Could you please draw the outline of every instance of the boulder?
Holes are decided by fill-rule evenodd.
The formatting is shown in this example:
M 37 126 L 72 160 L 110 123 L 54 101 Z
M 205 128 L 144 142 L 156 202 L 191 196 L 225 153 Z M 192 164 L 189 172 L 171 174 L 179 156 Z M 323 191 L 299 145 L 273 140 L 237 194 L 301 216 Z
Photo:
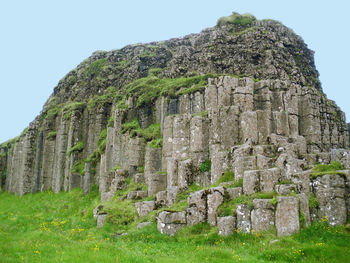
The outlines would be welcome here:
M 310 226 L 311 222 L 310 213 L 309 205 L 309 201 L 308 196 L 304 193 L 302 193 L 297 195 L 299 199 L 300 214 L 301 213 L 302 213 L 304 217 L 306 227 Z
M 142 173 L 138 173 L 133 176 L 135 177 L 133 177 L 136 184 L 145 183 L 145 181 L 144 174 Z
M 230 200 L 234 199 L 242 195 L 242 187 L 236 187 L 232 188 L 226 188 L 226 193 L 227 191 Z
M 169 207 L 173 205 L 176 201 L 177 196 L 179 192 L 179 187 L 175 186 L 171 187 L 168 187 L 167 190 L 167 200 L 166 205 Z
M 237 230 L 241 232 L 250 233 L 251 229 L 251 222 L 250 218 L 251 216 L 251 212 L 248 206 L 249 205 L 240 204 L 236 206 L 237 224 Z
M 287 195 L 293 192 L 296 193 L 296 185 L 294 184 L 277 184 L 279 185 L 275 185 L 275 192 L 280 195 Z
M 272 168 L 270 169 L 261 170 L 260 173 L 260 190 L 263 192 L 272 192 L 274 189 L 275 184 L 279 181 L 281 173 L 279 168 Z
M 347 216 L 347 211 L 345 197 L 345 181 L 342 175 L 335 174 L 330 174 L 317 177 L 313 182 L 313 187 L 317 198 L 319 202 L 319 206 L 320 210 L 319 213 L 319 217 L 327 220 L 329 224 L 333 226 L 347 223 L 346 222 Z
M 233 234 L 235 228 L 236 222 L 236 218 L 232 216 L 228 216 L 224 217 L 219 217 L 217 218 L 217 222 L 218 234 L 221 236 L 227 236 Z
M 139 202 L 135 203 L 135 206 L 137 210 L 138 214 L 140 217 L 148 215 L 150 212 L 156 209 L 156 202 L 154 201 L 142 201 L 144 202 Z
M 157 193 L 156 196 L 156 201 L 158 206 L 162 206 L 166 205 L 167 201 L 167 191 L 161 191 Z
M 250 195 L 254 193 L 259 191 L 259 177 L 260 171 L 256 170 L 250 170 L 244 172 L 243 183 L 243 190 L 244 194 Z
M 102 228 L 106 220 L 107 216 L 106 214 L 99 214 L 97 217 L 97 227 L 98 229 Z
M 196 207 L 190 207 L 186 209 L 186 220 L 188 225 L 190 226 L 197 225 L 195 224 L 206 222 L 207 218 L 207 214 L 202 212 Z
M 224 202 L 224 191 L 225 191 L 223 187 L 216 187 L 208 190 L 207 200 L 208 214 L 208 223 L 213 226 L 216 225 L 216 211 L 219 206 Z
M 300 228 L 299 217 L 299 202 L 298 198 L 294 197 L 285 197 L 279 196 L 281 197 L 277 197 L 277 201 L 276 218 L 275 217 L 276 223 L 277 235 L 280 236 L 292 235 L 293 234 L 299 232 Z
M 269 229 L 270 229 L 270 227 L 274 225 L 274 208 L 271 202 L 272 199 L 254 199 L 253 202 L 254 208 L 251 213 L 252 229 L 257 232 L 265 231 Z
M 186 213 L 184 212 L 177 212 L 163 211 L 158 214 L 157 219 L 157 225 L 158 231 L 162 234 L 166 234 L 171 236 L 175 235 L 177 231 L 186 226 Z
M 207 191 L 205 190 L 201 190 L 190 194 L 189 198 L 188 199 L 188 208 L 186 209 L 186 213 L 187 221 L 189 225 L 194 225 L 201 222 L 205 222 L 207 219 L 208 214 L 207 207 Z
M 196 192 L 191 193 L 189 197 L 188 198 L 188 207 L 194 207 L 198 208 L 198 211 L 204 214 L 208 213 L 207 212 L 207 191 L 205 190 L 201 190 Z
M 186 189 L 193 181 L 193 166 L 192 161 L 191 159 L 187 159 L 183 161 L 181 161 L 179 162 L 178 169 L 178 186 L 182 189 Z
M 152 222 L 141 222 L 143 223 L 139 223 L 137 226 L 137 229 L 141 229 L 152 224 Z
M 127 199 L 135 200 L 139 200 L 147 197 L 148 195 L 147 191 L 129 191 L 127 195 Z

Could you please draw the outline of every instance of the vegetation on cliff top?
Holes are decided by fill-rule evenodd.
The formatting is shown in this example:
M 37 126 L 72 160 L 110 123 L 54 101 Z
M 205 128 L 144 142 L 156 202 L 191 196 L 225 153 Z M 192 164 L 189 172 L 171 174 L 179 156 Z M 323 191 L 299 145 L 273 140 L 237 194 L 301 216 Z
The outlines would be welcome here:
M 229 24 L 240 25 L 244 26 L 250 24 L 257 19 L 252 15 L 248 13 L 244 14 L 241 15 L 241 14 L 234 12 L 229 16 L 225 16 L 220 18 L 217 22 L 217 26 L 221 26 Z

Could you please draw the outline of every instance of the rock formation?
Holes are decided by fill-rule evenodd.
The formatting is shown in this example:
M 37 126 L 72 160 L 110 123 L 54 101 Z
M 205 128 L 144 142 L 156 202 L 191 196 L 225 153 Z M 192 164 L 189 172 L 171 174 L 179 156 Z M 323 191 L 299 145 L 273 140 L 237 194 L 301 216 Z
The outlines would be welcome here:
M 166 41 L 133 45 L 108 52 L 96 52 L 63 78 L 55 88 L 40 114 L 18 138 L 2 144 L 0 150 L 0 183 L 6 191 L 19 195 L 52 189 L 56 193 L 80 186 L 87 194 L 93 184 L 99 187 L 102 201 L 108 200 L 119 190 L 126 189 L 130 177 L 136 183 L 145 183 L 148 190 L 138 189 L 128 193 L 127 198 L 136 201 L 135 207 L 141 217 L 162 206 L 172 207 L 178 196 L 194 184 L 206 188 L 189 194 L 187 208 L 181 211 L 163 211 L 157 215 L 159 231 L 172 235 L 183 226 L 205 222 L 218 226 L 219 234 L 228 235 L 235 229 L 239 231 L 264 231 L 275 225 L 280 236 L 297 232 L 302 225 L 327 216 L 331 225 L 344 224 L 350 212 L 349 188 L 350 166 L 349 135 L 344 113 L 322 92 L 312 54 L 300 37 L 278 22 L 269 20 L 258 21 L 253 17 L 233 14 L 229 19 L 219 21 L 218 25 L 200 33 Z M 315 175 L 311 169 L 317 164 L 329 164 L 333 161 L 340 162 L 343 171 Z M 243 196 L 249 201 L 235 204 L 231 215 L 220 215 L 219 210 L 226 203 Z M 101 213 L 99 227 L 107 216 Z M 308 205 L 312 197 L 317 201 L 316 205 Z M 142 200 L 156 195 L 153 201 Z M 261 194 L 271 194 L 265 199 Z

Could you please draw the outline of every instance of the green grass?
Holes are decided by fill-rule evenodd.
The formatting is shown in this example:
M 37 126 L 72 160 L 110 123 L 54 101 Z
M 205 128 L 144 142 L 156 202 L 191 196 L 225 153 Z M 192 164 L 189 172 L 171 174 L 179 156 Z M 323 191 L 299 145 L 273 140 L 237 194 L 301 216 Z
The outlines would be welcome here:
M 49 141 L 50 140 L 52 139 L 52 140 L 56 138 L 57 132 L 58 131 L 52 131 L 48 132 L 48 133 L 46 137 Z
M 80 141 L 76 143 L 68 152 L 68 155 L 69 157 L 72 153 L 77 152 L 81 152 L 84 148 L 84 142 L 82 141 Z
M 77 173 L 82 176 L 85 174 L 85 164 L 84 160 L 78 160 L 78 161 L 74 163 L 71 169 L 71 172 L 76 173 Z
M 241 14 L 233 12 L 230 16 L 221 17 L 217 22 L 217 26 L 220 26 L 229 24 L 240 25 L 244 26 L 250 24 L 257 19 L 252 15 L 250 14 Z
M 78 110 L 81 111 L 86 107 L 86 103 L 84 102 L 70 102 L 65 105 L 63 109 L 64 116 L 63 116 L 65 120 L 69 120 L 70 119 L 73 112 L 74 111 Z
M 116 198 L 106 207 L 111 213 L 110 219 L 101 230 L 97 230 L 95 221 L 92 215 L 92 210 L 100 203 L 98 191 L 95 187 L 87 196 L 81 190 L 76 189 L 71 192 L 55 194 L 51 192 L 38 193 L 17 197 L 4 192 L 0 193 L 0 262 L 9 263 L 16 262 L 102 262 L 106 263 L 125 262 L 242 262 L 349 262 L 350 252 L 350 236 L 345 227 L 329 228 L 326 223 L 313 224 L 310 228 L 302 230 L 300 234 L 289 237 L 277 238 L 273 231 L 260 234 L 256 233 L 249 234 L 235 233 L 228 237 L 221 237 L 217 235 L 217 230 L 207 224 L 202 224 L 182 229 L 174 238 L 158 233 L 155 223 L 141 230 L 136 230 L 135 225 L 145 219 L 137 217 L 131 201 L 121 201 Z M 127 231 L 128 235 L 115 237 L 115 234 Z M 280 240 L 270 245 L 270 241 L 276 239 Z
M 271 204 L 276 205 L 276 194 L 275 192 L 265 193 L 260 192 L 250 195 L 242 195 L 229 201 L 227 201 L 220 205 L 216 213 L 220 216 L 231 216 L 236 214 L 236 209 L 237 205 L 242 204 L 248 205 L 249 209 L 253 209 L 253 200 L 256 199 L 271 199 Z
M 167 96 L 174 97 L 198 91 L 203 90 L 207 84 L 208 78 L 212 78 L 220 75 L 210 74 L 189 77 L 171 78 L 159 78 L 153 71 L 147 77 L 138 79 L 129 84 L 123 88 L 126 96 L 132 96 L 137 99 L 136 102 L 136 108 L 153 103 L 158 97 L 163 96 Z
M 125 123 L 122 124 L 122 128 L 121 131 L 123 134 L 129 132 L 131 138 L 137 136 L 143 138 L 145 142 L 150 142 L 149 146 L 152 148 L 158 148 L 162 146 L 162 136 L 160 130 L 160 123 L 152 124 L 143 130 L 140 126 L 137 118 L 136 117 L 133 121 Z
M 207 172 L 211 170 L 211 160 L 206 160 L 202 162 L 199 168 L 200 171 L 203 172 Z
M 100 59 L 99 59 L 89 64 L 84 73 L 86 78 L 96 76 L 100 73 L 103 67 L 107 65 L 107 60 L 104 58 Z
M 320 176 L 328 174 L 333 175 L 337 174 L 342 176 L 346 176 L 345 175 L 344 173 L 339 171 L 340 170 L 344 170 L 344 167 L 340 162 L 336 161 L 332 161 L 329 165 L 325 165 L 321 164 L 316 165 L 312 170 L 311 179 L 314 179 Z

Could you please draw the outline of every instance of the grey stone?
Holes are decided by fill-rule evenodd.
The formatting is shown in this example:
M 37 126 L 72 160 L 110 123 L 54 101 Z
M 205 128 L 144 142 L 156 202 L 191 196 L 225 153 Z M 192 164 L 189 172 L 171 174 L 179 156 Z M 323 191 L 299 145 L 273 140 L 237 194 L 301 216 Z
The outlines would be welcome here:
M 217 117 L 218 119 L 216 124 L 212 122 L 211 129 L 215 129 L 219 137 L 218 139 L 226 152 L 230 149 L 231 146 L 236 145 L 240 142 L 239 133 L 240 135 L 240 112 L 238 106 L 223 106 L 219 108 L 219 112 Z M 218 125 L 215 128 L 214 125 Z
M 288 195 L 293 192 L 296 193 L 296 185 L 292 184 L 279 184 L 275 186 L 275 191 L 277 194 L 284 195 Z
M 214 183 L 218 181 L 222 175 L 226 172 L 229 167 L 228 152 L 226 151 L 221 151 L 221 146 L 217 144 L 218 145 L 211 145 L 210 149 L 211 165 L 211 183 Z
M 261 170 L 272 168 L 273 164 L 273 159 L 260 154 L 258 154 L 257 157 L 257 167 Z
M 250 195 L 254 193 L 259 191 L 259 183 L 260 185 L 259 179 L 260 171 L 256 170 L 249 170 L 251 171 L 246 171 L 244 172 L 243 183 L 243 190 L 244 194 Z
M 237 230 L 241 232 L 250 233 L 251 229 L 251 219 L 250 221 L 251 216 L 251 212 L 248 206 L 246 205 L 240 204 L 236 206 L 237 224 Z
M 254 208 L 251 213 L 252 229 L 257 232 L 265 231 L 269 229 L 270 229 L 270 227 L 274 225 L 274 208 L 271 202 L 271 199 L 254 199 L 253 202 Z
M 167 190 L 167 200 L 166 205 L 169 207 L 173 205 L 176 201 L 177 196 L 179 192 L 179 187 L 175 187 L 177 186 L 173 187 L 168 187 Z
M 270 168 L 272 169 L 261 170 L 260 173 L 260 190 L 263 192 L 272 192 L 274 189 L 275 184 L 280 180 L 281 173 L 279 168 Z
M 288 136 L 289 136 L 289 129 L 288 116 L 286 112 L 275 112 L 277 111 L 273 112 L 273 117 L 275 124 L 275 132 L 277 135 Z
M 177 231 L 178 231 L 185 226 L 186 226 L 186 216 L 185 212 L 175 212 L 163 211 L 158 214 L 157 219 L 157 227 L 159 232 L 163 234 L 166 234 L 171 236 L 175 235 Z
M 152 224 L 152 222 L 141 222 L 143 223 L 139 223 L 137 226 L 137 229 L 141 229 L 148 226 Z
M 235 228 L 236 222 L 236 218 L 232 216 L 228 216 L 224 217 L 219 217 L 217 218 L 217 222 L 218 234 L 221 236 L 227 236 L 233 234 Z
M 167 174 L 160 173 L 162 166 L 162 161 L 161 163 L 162 157 L 162 149 L 160 148 L 152 148 L 148 146 L 146 147 L 145 162 L 145 180 L 148 187 L 148 196 L 152 196 L 158 192 L 166 189 L 167 180 L 166 175 Z
M 196 192 L 191 193 L 189 197 L 188 198 L 188 207 L 196 207 L 201 213 L 206 214 L 207 212 L 207 191 L 205 190 L 201 190 Z
M 138 214 L 140 217 L 148 215 L 150 212 L 156 209 L 156 205 L 155 201 L 145 201 L 141 202 L 137 202 L 136 201 L 135 206 L 137 210 Z
M 174 159 L 176 158 L 168 157 L 167 160 L 167 187 L 177 186 L 178 184 L 178 160 Z
M 97 227 L 98 229 L 102 228 L 106 220 L 107 216 L 106 214 L 100 214 L 102 215 L 98 215 L 97 218 Z
M 193 225 L 201 222 L 205 222 L 207 219 L 208 212 L 207 201 L 207 194 L 208 194 L 206 190 L 202 190 L 195 192 L 191 193 L 189 197 L 188 198 L 188 207 L 186 210 L 187 222 L 189 225 Z
M 157 222 L 157 227 L 158 231 L 162 234 L 166 234 L 170 236 L 174 236 L 179 230 L 186 226 L 185 224 L 167 224 L 163 223 L 160 221 Z
M 206 118 L 199 116 L 195 116 L 191 118 L 190 125 L 190 151 L 193 152 L 207 152 L 208 150 L 209 131 L 208 122 L 207 118 Z
M 271 199 L 254 199 L 253 202 L 254 209 L 268 209 L 273 210 L 274 208 L 274 207 L 271 201 L 273 200 Z
M 142 199 L 147 197 L 148 195 L 147 191 L 129 191 L 127 195 L 127 199 L 138 200 Z
M 292 182 L 295 184 L 298 192 L 305 193 L 307 194 L 311 192 L 311 188 L 310 186 L 311 184 L 310 179 L 312 171 L 313 170 L 308 170 L 292 175 L 291 178 Z
M 345 149 L 331 149 L 331 161 L 338 161 L 342 163 L 346 169 L 350 169 L 350 151 Z
M 304 193 L 297 195 L 299 199 L 299 203 L 300 211 L 303 215 L 305 220 L 305 226 L 307 227 L 311 225 L 311 221 L 309 205 L 309 201 L 308 196 Z
M 236 187 L 232 188 L 226 188 L 226 190 L 228 194 L 230 200 L 234 199 L 242 195 L 242 187 Z
M 208 216 L 208 223 L 213 226 L 216 225 L 216 211 L 219 206 L 224 202 L 224 188 L 222 187 L 217 187 L 209 189 L 209 192 L 207 196 Z
M 232 167 L 234 167 L 235 180 L 237 180 L 243 178 L 244 172 L 245 171 L 252 170 L 256 169 L 257 165 L 257 157 L 255 156 L 243 156 L 239 154 L 239 155 L 234 157 L 235 160 L 234 161 Z M 236 153 L 233 154 L 236 155 Z
M 277 197 L 277 201 L 276 218 L 276 223 L 277 235 L 280 236 L 291 235 L 295 233 L 299 232 L 300 228 L 299 217 L 299 200 L 295 197 Z
M 104 205 L 100 205 L 96 207 L 93 209 L 93 215 L 94 219 L 97 219 L 97 217 L 101 212 L 102 214 L 103 206 Z
M 241 118 L 241 123 L 242 137 L 243 143 L 247 141 L 249 139 L 251 139 L 254 144 L 258 142 L 258 131 L 257 120 L 257 116 L 256 112 L 248 111 L 247 112 L 243 112 Z
M 136 184 L 145 183 L 145 181 L 144 174 L 142 173 L 138 173 L 134 175 L 134 180 Z
M 156 199 L 157 203 L 159 206 L 163 206 L 166 205 L 167 201 L 167 191 L 161 191 L 156 194 Z
M 159 213 L 158 217 L 161 221 L 162 222 L 168 224 L 172 223 L 181 224 L 186 224 L 186 214 L 184 211 L 180 212 L 174 212 L 164 211 Z
M 341 175 L 334 174 L 330 175 L 325 175 L 317 177 L 313 182 L 313 187 L 317 198 L 319 202 L 319 209 L 320 207 L 319 216 L 322 218 L 326 218 L 329 224 L 333 226 L 336 225 L 345 224 L 346 222 L 347 214 L 345 198 L 345 183 L 344 179 Z
M 194 207 L 190 207 L 186 209 L 186 220 L 188 225 L 191 226 L 195 225 L 199 223 L 206 222 L 207 218 L 207 214 L 199 209 L 200 208 Z
M 193 181 L 193 166 L 191 158 L 186 160 L 182 161 L 179 162 L 178 169 L 178 185 L 180 188 L 181 189 L 186 189 Z
M 189 157 L 190 137 L 190 122 L 191 116 L 188 114 L 180 114 L 182 115 L 177 115 L 174 117 L 173 126 L 173 157 L 178 160 L 182 160 L 187 158 Z

